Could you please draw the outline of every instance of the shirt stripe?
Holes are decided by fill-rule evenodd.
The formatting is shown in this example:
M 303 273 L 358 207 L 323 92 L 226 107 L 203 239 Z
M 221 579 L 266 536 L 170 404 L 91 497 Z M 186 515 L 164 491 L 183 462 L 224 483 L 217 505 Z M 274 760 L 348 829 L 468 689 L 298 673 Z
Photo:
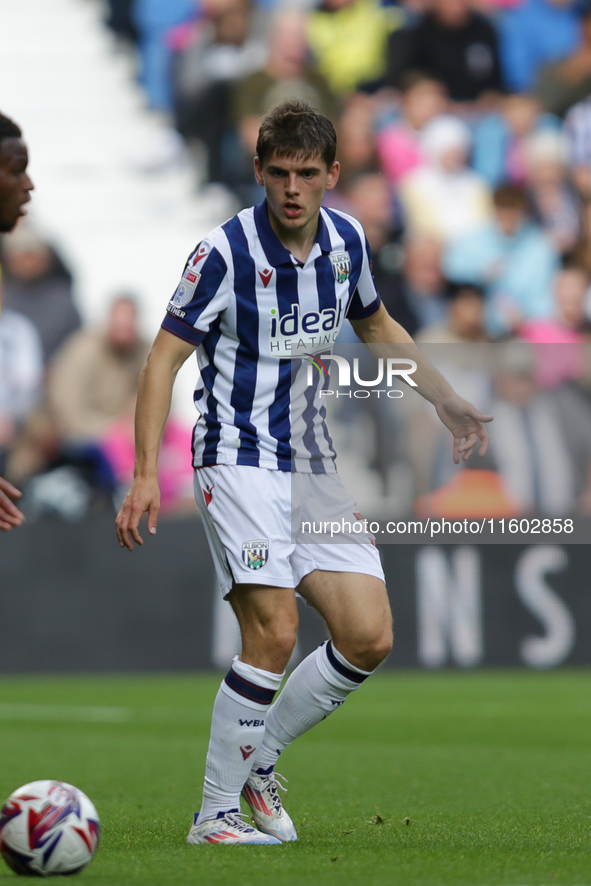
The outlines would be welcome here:
M 321 208 L 317 239 L 305 263 L 297 262 L 274 234 L 265 203 L 245 210 L 209 234 L 192 253 L 168 308 L 163 328 L 196 346 L 201 377 L 193 398 L 200 415 L 193 434 L 193 465 L 246 464 L 286 471 L 326 472 L 335 470 L 335 454 L 326 423 L 326 407 L 318 392 L 330 382 L 304 355 L 329 354 L 346 315 L 353 319 L 372 314 L 380 304 L 371 275 L 369 249 L 360 223 L 344 213 Z

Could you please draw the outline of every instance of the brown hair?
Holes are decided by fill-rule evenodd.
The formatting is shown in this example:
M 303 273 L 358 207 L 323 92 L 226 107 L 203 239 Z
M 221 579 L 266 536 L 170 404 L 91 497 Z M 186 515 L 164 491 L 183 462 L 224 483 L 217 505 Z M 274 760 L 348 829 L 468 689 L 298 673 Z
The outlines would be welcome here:
M 495 207 L 519 209 L 525 212 L 529 211 L 528 199 L 525 191 L 521 187 L 511 184 L 502 184 L 495 189 L 493 197 Z
M 274 155 L 282 157 L 299 157 L 307 159 L 319 154 L 329 170 L 335 162 L 337 137 L 334 127 L 330 120 L 305 102 L 297 100 L 287 100 L 271 110 L 262 120 L 256 146 L 256 153 L 262 166 Z
M 420 69 L 410 69 L 401 76 L 399 88 L 401 93 L 405 95 L 418 86 L 424 84 L 430 84 L 440 89 L 442 93 L 447 94 L 446 87 L 442 81 Z

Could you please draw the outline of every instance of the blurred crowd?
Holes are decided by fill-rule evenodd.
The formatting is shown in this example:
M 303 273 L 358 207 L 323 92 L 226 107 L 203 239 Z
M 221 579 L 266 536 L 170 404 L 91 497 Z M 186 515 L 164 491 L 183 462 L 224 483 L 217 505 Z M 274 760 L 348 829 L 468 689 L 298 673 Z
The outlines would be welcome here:
M 338 132 L 341 175 L 338 187 L 327 194 L 327 205 L 349 212 L 363 223 L 371 247 L 376 286 L 390 313 L 422 344 L 456 345 L 460 369 L 446 352 L 441 366 L 475 403 L 501 416 L 492 432 L 491 452 L 473 488 L 479 501 L 487 497 L 477 485 L 487 479 L 507 483 L 507 511 L 591 510 L 591 422 L 586 343 L 591 341 L 591 7 L 589 0 L 240 0 L 109 0 L 108 25 L 137 53 L 139 74 L 149 105 L 164 114 L 181 150 L 204 168 L 201 193 L 229 191 L 241 207 L 260 201 L 263 196 L 252 177 L 252 159 L 261 116 L 284 98 L 305 99 L 332 119 Z M 335 412 L 342 429 L 340 471 L 354 451 L 352 472 L 373 495 L 368 508 L 426 509 L 425 496 L 455 480 L 446 439 L 429 409 L 407 397 L 404 404 L 373 400 L 365 405 L 363 423 L 343 405 Z M 496 345 L 491 366 L 474 368 L 466 356 L 473 343 L 524 342 L 510 361 Z M 546 493 L 553 481 L 562 486 L 565 502 Z M 341 342 L 356 342 L 351 327 L 342 334 Z M 363 440 L 356 440 L 351 426 L 363 426 Z
M 578 348 L 591 341 L 591 6 L 586 0 L 296 0 L 103 0 L 106 26 L 135 58 L 146 102 L 163 123 L 167 149 L 154 159 L 153 171 L 182 159 L 194 163 L 197 199 L 219 195 L 239 208 L 262 200 L 252 174 L 253 152 L 261 116 L 284 98 L 305 99 L 332 119 L 338 132 L 341 175 L 338 187 L 327 194 L 327 205 L 349 212 L 363 222 L 372 251 L 375 282 L 388 311 L 421 343 L 464 344 L 522 341 L 534 349 L 547 343 Z M 141 296 L 115 293 L 100 329 L 83 329 L 72 292 L 72 276 L 59 254 L 36 229 L 21 224 L 1 245 L 3 313 L 0 318 L 0 471 L 24 486 L 32 512 L 57 511 L 70 518 L 113 504 L 132 471 L 132 420 L 134 396 L 147 345 L 140 335 Z M 172 510 L 185 507 L 190 494 L 189 430 L 170 421 L 162 460 L 165 504 Z M 397 457 L 379 455 L 397 432 L 397 420 L 380 412 L 373 417 L 385 440 L 368 457 L 388 494 Z M 437 474 L 437 458 L 428 470 L 410 459 L 412 499 L 447 480 Z M 547 396 L 576 381 L 553 360 L 537 392 Z M 591 422 L 588 396 L 580 394 L 577 410 Z M 342 340 L 356 341 L 350 326 Z M 52 492 L 68 487 L 69 498 Z
M 165 115 L 180 150 L 204 170 L 201 194 L 228 191 L 243 207 L 260 201 L 263 193 L 253 180 L 252 161 L 260 117 L 283 98 L 304 98 L 332 119 L 339 135 L 340 180 L 327 205 L 350 212 L 364 224 L 373 254 L 376 283 L 389 312 L 422 341 L 487 341 L 516 336 L 531 341 L 578 342 L 589 337 L 591 310 L 591 10 L 588 0 L 400 0 L 257 0 L 109 0 L 107 23 L 136 52 L 148 104 Z
M 505 342 L 421 344 L 421 352 L 437 366 L 458 393 L 495 418 L 487 427 L 490 438 L 487 454 L 456 465 L 452 461 L 452 440 L 429 403 L 407 388 L 397 400 L 370 388 L 345 390 L 326 398 L 330 426 L 338 454 L 338 470 L 364 514 L 387 519 L 417 514 L 423 517 L 518 517 L 536 515 L 550 518 L 573 516 L 591 517 L 591 344 L 525 342 L 514 339 Z M 376 362 L 360 344 L 336 345 L 352 366 L 357 358 L 363 379 L 376 379 Z M 563 286 L 572 271 L 564 271 Z
M 132 479 L 134 458 L 133 418 L 138 379 L 150 346 L 140 333 L 140 299 L 126 291 L 114 295 L 107 306 L 103 323 L 96 328 L 84 328 L 73 295 L 73 277 L 57 250 L 27 222 L 21 222 L 14 233 L 4 236 L 0 252 L 2 272 L 2 312 L 0 316 L 0 472 L 24 489 L 23 508 L 29 518 L 51 514 L 69 520 L 114 510 Z M 190 428 L 171 417 L 166 427 L 160 466 L 163 511 L 192 508 L 192 472 L 190 460 Z

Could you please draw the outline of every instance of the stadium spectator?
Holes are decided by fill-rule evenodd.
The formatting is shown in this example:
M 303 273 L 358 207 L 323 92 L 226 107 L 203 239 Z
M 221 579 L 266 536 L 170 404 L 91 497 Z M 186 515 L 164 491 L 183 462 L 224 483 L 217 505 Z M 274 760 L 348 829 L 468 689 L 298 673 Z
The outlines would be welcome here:
M 172 46 L 167 37 L 169 30 L 175 26 L 193 19 L 197 14 L 197 0 L 134 0 L 132 8 L 133 12 L 133 22 L 139 34 L 140 69 L 140 78 L 147 95 L 150 107 L 157 110 L 168 111 L 172 109 L 172 93 L 171 74 Z
M 420 141 L 426 163 L 409 172 L 400 183 L 399 193 L 405 216 L 405 225 L 411 234 L 425 234 L 441 240 L 450 241 L 471 231 L 487 221 L 491 213 L 491 196 L 486 181 L 466 165 L 471 144 L 470 132 L 466 124 L 453 115 L 443 115 L 430 121 L 423 129 Z
M 190 456 L 192 429 L 174 417 L 169 417 L 164 430 L 160 452 L 158 474 L 161 493 L 161 505 L 163 512 L 167 513 L 187 510 L 192 512 L 196 510 L 193 492 L 194 471 Z M 134 420 L 135 398 L 132 399 L 124 413 L 109 426 L 99 442 L 99 446 L 112 468 L 118 485 L 121 499 L 132 481 L 135 455 L 134 432 Z
M 102 447 L 103 440 L 114 422 L 128 411 L 136 392 L 139 375 L 147 354 L 147 344 L 140 338 L 136 303 L 129 295 L 120 295 L 111 303 L 105 330 L 79 330 L 68 339 L 53 359 L 49 372 L 45 398 L 31 414 L 16 442 L 8 463 L 8 472 L 21 482 L 30 481 L 26 486 L 26 499 L 33 514 L 51 513 L 70 519 L 80 519 L 91 509 L 112 509 L 116 483 L 115 471 Z
M 275 14 L 270 28 L 267 61 L 263 68 L 245 77 L 236 84 L 232 104 L 232 116 L 239 133 L 242 153 L 234 158 L 232 183 L 245 200 L 257 202 L 262 199 L 260 189 L 253 183 L 252 159 L 261 119 L 265 113 L 285 99 L 292 98 L 306 100 L 336 123 L 340 106 L 325 78 L 309 62 L 305 26 L 305 18 L 301 12 L 292 9 L 280 10 Z
M 341 167 L 339 181 L 334 191 L 328 192 L 325 205 L 337 208 L 352 184 L 359 176 L 368 173 L 378 173 L 379 165 L 374 134 L 375 109 L 373 100 L 365 94 L 359 92 L 351 95 L 346 101 L 338 123 L 339 143 L 339 155 Z
M 549 317 L 552 312 L 551 284 L 558 265 L 558 256 L 552 243 L 530 217 L 526 193 L 516 186 L 505 185 L 498 187 L 494 194 L 495 218 L 478 229 L 451 243 L 444 257 L 444 271 L 449 279 L 456 282 L 470 282 L 483 287 L 487 295 L 486 325 L 487 333 L 495 337 L 511 333 L 526 320 Z
M 404 74 L 409 71 L 420 70 L 444 84 L 452 101 L 465 104 L 488 98 L 488 93 L 499 93 L 503 88 L 495 28 L 487 18 L 472 9 L 469 0 L 433 0 L 432 8 L 420 18 L 417 24 L 393 33 L 388 40 L 388 66 L 381 84 L 398 88 L 402 86 Z
M 591 200 L 584 201 L 582 212 L 582 221 L 580 238 L 569 255 L 567 257 L 570 264 L 583 269 L 591 276 Z
M 584 199 L 591 199 L 591 96 L 571 107 L 565 119 L 565 131 L 569 140 L 571 169 L 572 179 L 579 192 Z
M 377 136 L 377 149 L 382 170 L 392 184 L 397 185 L 403 176 L 425 161 L 420 141 L 420 134 L 426 124 L 446 110 L 447 99 L 445 89 L 441 83 L 417 72 L 411 72 L 405 77 L 401 92 L 401 113 L 397 120 L 381 129 Z
M 96 443 L 114 419 L 118 417 L 135 394 L 140 373 L 148 351 L 148 344 L 141 338 L 138 327 L 138 311 L 134 299 L 125 294 L 114 299 L 110 307 L 105 331 L 83 329 L 71 336 L 56 356 L 52 364 L 48 385 L 48 400 L 58 433 L 65 445 L 80 446 Z
M 373 277 L 376 289 L 388 311 L 392 309 L 410 325 L 416 326 L 416 319 L 408 307 L 404 297 L 404 279 L 402 273 L 404 252 L 401 240 L 401 230 L 391 188 L 386 178 L 378 172 L 360 174 L 352 182 L 347 192 L 343 210 L 351 214 L 362 224 L 371 250 Z M 369 468 L 379 474 L 383 490 L 388 490 L 388 477 L 390 468 L 395 455 L 400 426 L 398 415 L 383 398 L 376 397 L 362 404 L 361 414 L 367 425 L 366 432 L 373 441 L 371 457 L 368 452 Z M 372 377 L 376 361 L 364 347 L 358 357 L 362 377 Z M 339 343 L 360 343 L 350 323 L 346 321 L 338 338 Z M 359 419 L 360 409 L 343 401 L 341 419 L 345 424 L 349 421 Z
M 507 87 L 512 91 L 521 92 L 533 89 L 536 84 L 539 70 L 546 63 L 560 59 L 575 52 L 579 41 L 579 19 L 573 0 L 525 0 L 525 2 L 504 13 L 500 20 L 499 30 L 502 65 Z
M 261 68 L 265 61 L 266 51 L 264 42 L 259 38 L 251 35 L 251 5 L 249 0 L 227 0 L 217 5 L 210 21 L 195 31 L 193 41 L 175 56 L 174 81 L 175 126 L 185 139 L 198 139 L 206 146 L 208 166 L 207 181 L 224 183 L 228 164 L 226 141 L 233 136 L 230 121 L 230 107 L 233 85 L 236 81 Z M 236 150 L 235 137 L 230 145 Z
M 591 9 L 588 9 L 582 17 L 581 26 L 581 40 L 576 50 L 553 62 L 550 62 L 540 68 L 535 92 L 542 106 L 551 113 L 563 116 L 571 106 L 586 98 L 591 92 Z
M 23 224 L 13 233 L 5 237 L 2 246 L 3 290 L 2 300 L 4 305 L 25 316 L 34 324 L 41 338 L 45 364 L 50 359 L 68 336 L 80 327 L 80 317 L 73 298 L 71 274 L 55 250 L 31 227 Z
M 400 288 L 403 252 L 400 240 L 401 230 L 396 217 L 393 195 L 386 178 L 378 173 L 365 173 L 359 175 L 352 183 L 347 193 L 347 200 L 342 208 L 360 221 L 364 228 L 372 255 L 374 281 L 378 292 L 388 308 L 393 291 Z
M 521 503 L 522 513 L 538 513 L 554 517 L 579 512 L 588 514 L 591 510 L 591 411 L 583 395 L 570 385 L 563 385 L 551 391 L 538 391 L 535 379 L 535 359 L 533 351 L 523 344 L 510 342 L 510 348 L 502 352 L 500 365 L 496 375 L 496 397 L 489 408 L 494 409 L 495 425 L 490 435 L 490 455 L 512 495 Z
M 554 309 L 551 317 L 527 321 L 520 326 L 518 332 L 520 339 L 531 343 L 550 343 L 573 344 L 584 342 L 583 331 L 589 326 L 586 314 L 586 299 L 591 279 L 583 269 L 568 266 L 557 273 L 553 282 L 553 297 Z
M 569 146 L 565 135 L 558 131 L 541 131 L 529 137 L 524 147 L 527 170 L 527 190 L 537 219 L 559 253 L 566 253 L 573 249 L 579 237 L 581 225 L 579 201 L 570 181 L 568 169 Z
M 509 182 L 514 184 L 523 185 L 527 174 L 524 150 L 524 143 L 531 134 L 546 130 L 559 128 L 560 122 L 555 116 L 541 113 L 540 106 L 536 99 L 527 94 L 516 94 L 505 97 L 502 101 L 498 112 L 487 115 L 477 124 L 474 133 L 473 168 L 488 180 L 493 187 Z
M 442 247 L 440 242 L 432 238 L 421 236 L 413 236 L 405 242 L 403 273 L 397 285 L 392 285 L 390 289 L 384 291 L 383 297 L 388 312 L 413 335 L 423 327 L 443 322 L 446 314 L 446 303 L 444 295 L 444 282 L 441 271 L 441 263 Z
M 5 308 L 0 315 L 0 469 L 4 473 L 6 455 L 13 443 L 19 427 L 33 408 L 41 393 L 43 378 L 43 354 L 41 341 L 37 330 L 28 318 L 14 311 Z
M 294 93 L 304 95 L 312 103 L 333 120 L 338 116 L 338 103 L 325 78 L 309 64 L 304 15 L 295 10 L 279 11 L 274 17 L 269 34 L 267 63 L 264 68 L 244 78 L 236 87 L 234 99 L 234 115 L 240 126 L 243 143 L 248 151 L 252 152 L 256 143 L 256 137 L 262 116 L 271 108 Z
M 485 295 L 483 289 L 472 284 L 450 283 L 445 291 L 449 306 L 445 321 L 427 326 L 418 333 L 416 341 L 420 343 L 455 344 L 464 344 L 491 341 L 484 329 L 484 305 Z
M 568 267 L 558 272 L 553 284 L 554 312 L 553 317 L 526 322 L 518 330 L 518 335 L 521 340 L 534 345 L 535 367 L 535 376 L 537 384 L 543 389 L 552 389 L 565 382 L 569 382 L 581 375 L 584 368 L 584 354 L 582 348 L 573 346 L 584 342 L 590 326 L 586 316 L 586 300 L 590 279 L 586 272 L 576 267 Z
M 319 70 L 326 79 L 334 93 L 341 96 L 347 95 L 366 82 L 378 80 L 385 73 L 387 41 L 388 35 L 403 24 L 404 14 L 400 7 L 382 4 L 377 0 L 321 0 L 319 6 L 311 12 L 308 19 L 307 36 Z

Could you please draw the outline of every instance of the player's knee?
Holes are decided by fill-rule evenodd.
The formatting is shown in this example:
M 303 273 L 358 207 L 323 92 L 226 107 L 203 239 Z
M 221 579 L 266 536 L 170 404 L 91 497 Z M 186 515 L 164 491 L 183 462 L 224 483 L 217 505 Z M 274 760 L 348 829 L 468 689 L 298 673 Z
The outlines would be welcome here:
M 376 662 L 375 667 L 382 663 L 387 658 L 391 651 L 393 646 L 393 632 L 391 627 L 383 629 L 380 634 L 371 645 L 370 652 Z
M 292 655 L 296 641 L 296 631 L 284 626 L 276 628 L 269 626 L 260 626 L 256 633 L 242 632 L 242 652 L 241 656 L 246 662 L 264 670 L 279 673 L 284 671 Z
M 296 630 L 285 626 L 275 630 L 269 640 L 269 645 L 273 647 L 277 656 L 285 661 L 285 665 L 288 663 L 296 644 L 297 636 Z
M 292 624 L 290 620 L 279 619 L 259 625 L 257 645 L 262 650 L 279 665 L 287 665 L 294 650 L 297 638 L 297 624 Z
M 350 659 L 350 663 L 363 670 L 372 671 L 380 665 L 387 657 L 391 651 L 393 643 L 393 635 L 391 626 L 383 626 L 378 630 L 362 637 L 358 637 L 355 642 L 351 644 Z

